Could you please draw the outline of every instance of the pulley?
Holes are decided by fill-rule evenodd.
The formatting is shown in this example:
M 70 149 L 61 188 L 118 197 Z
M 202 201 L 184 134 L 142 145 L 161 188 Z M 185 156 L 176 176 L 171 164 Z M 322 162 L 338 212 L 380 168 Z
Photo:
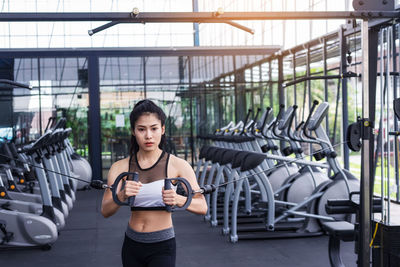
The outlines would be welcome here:
M 361 121 L 359 117 L 357 121 L 349 125 L 347 129 L 346 138 L 347 144 L 350 150 L 357 152 L 361 150 L 362 145 L 361 141 L 362 133 L 362 128 L 361 130 L 362 124 L 362 119 Z

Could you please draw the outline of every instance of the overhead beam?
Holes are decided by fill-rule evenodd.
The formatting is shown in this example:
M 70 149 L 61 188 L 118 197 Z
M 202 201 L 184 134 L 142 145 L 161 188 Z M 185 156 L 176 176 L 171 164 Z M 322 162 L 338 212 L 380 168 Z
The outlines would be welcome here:
M 267 56 L 278 52 L 281 48 L 280 46 L 272 45 L 266 46 L 258 46 L 250 47 L 236 46 L 214 47 L 210 46 L 192 47 L 140 47 L 130 48 L 126 47 L 112 48 L 48 48 L 28 49 L 24 48 L 20 49 L 0 49 L 0 57 L 63 57 L 74 57 L 79 56 L 83 57 L 94 56 L 98 56 L 103 57 L 108 56 L 112 57 L 119 56 L 140 57 L 145 56 L 212 56 L 235 55 L 258 55 Z
M 187 22 L 196 23 L 226 23 L 226 21 L 257 20 L 311 20 L 363 19 L 375 19 L 400 18 L 400 11 L 305 11 L 296 12 L 290 11 L 288 12 L 225 12 L 221 14 L 217 12 L 143 12 L 136 15 L 131 12 L 58 12 L 41 12 L 37 13 L 19 12 L 5 12 L 0 14 L 0 22 L 17 22 L 64 21 L 108 21 L 124 23 L 183 23 Z

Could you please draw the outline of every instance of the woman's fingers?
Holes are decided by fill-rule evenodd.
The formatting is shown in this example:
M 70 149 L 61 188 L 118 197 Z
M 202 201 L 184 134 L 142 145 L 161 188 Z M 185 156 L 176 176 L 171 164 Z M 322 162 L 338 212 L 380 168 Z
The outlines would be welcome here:
M 163 198 L 163 202 L 167 205 L 176 205 L 177 203 L 177 195 L 175 191 L 171 189 L 167 190 L 164 190 L 163 188 L 162 194 Z
M 126 181 L 125 188 L 124 187 L 126 197 L 135 196 L 139 193 L 141 186 L 142 188 L 142 183 L 140 182 L 130 181 Z

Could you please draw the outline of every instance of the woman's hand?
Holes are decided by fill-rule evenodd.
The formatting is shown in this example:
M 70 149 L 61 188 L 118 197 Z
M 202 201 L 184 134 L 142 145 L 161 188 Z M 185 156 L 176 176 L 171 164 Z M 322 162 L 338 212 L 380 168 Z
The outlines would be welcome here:
M 171 189 L 165 190 L 163 187 L 162 191 L 162 195 L 163 201 L 166 205 L 176 206 L 180 207 L 184 206 L 184 205 L 186 201 L 186 197 L 179 195 L 174 191 L 176 190 Z
M 143 183 L 134 181 L 126 180 L 124 189 L 119 191 L 118 194 L 118 198 L 123 202 L 125 202 L 128 198 L 132 196 L 136 196 L 139 192 L 141 187 L 142 187 L 142 184 Z

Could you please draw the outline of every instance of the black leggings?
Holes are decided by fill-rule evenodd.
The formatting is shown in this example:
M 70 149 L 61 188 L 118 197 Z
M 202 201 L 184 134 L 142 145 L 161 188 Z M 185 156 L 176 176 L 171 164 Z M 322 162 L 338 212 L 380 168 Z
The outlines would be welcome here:
M 175 238 L 173 238 L 163 241 L 155 243 L 145 243 L 137 242 L 131 239 L 125 235 L 124 241 L 121 254 L 122 258 L 123 267 L 175 267 L 176 251 L 176 247 Z

